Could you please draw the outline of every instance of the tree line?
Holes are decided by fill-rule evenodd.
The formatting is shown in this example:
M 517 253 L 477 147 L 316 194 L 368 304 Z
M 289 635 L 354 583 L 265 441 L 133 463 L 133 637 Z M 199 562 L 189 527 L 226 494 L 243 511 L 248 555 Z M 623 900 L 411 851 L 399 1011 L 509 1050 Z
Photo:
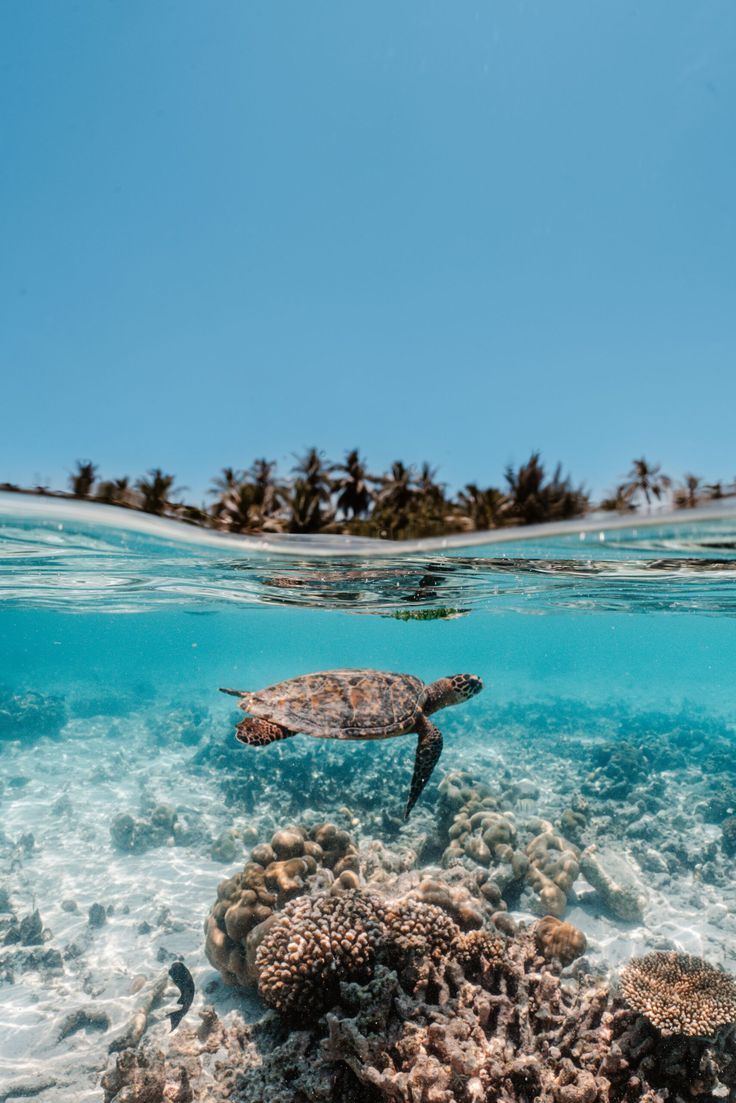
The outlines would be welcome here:
M 606 499 L 594 504 L 583 485 L 576 485 L 558 464 L 549 472 L 537 450 L 520 467 L 506 466 L 501 487 L 469 483 L 452 496 L 427 462 L 417 468 L 396 460 L 388 472 L 372 475 L 358 449 L 349 450 L 341 462 L 331 462 L 314 446 L 297 458 L 287 478 L 278 474 L 276 462 L 257 458 L 248 469 L 224 468 L 211 484 L 206 501 L 199 506 L 186 503 L 174 476 L 156 467 L 140 478 L 101 479 L 93 461 L 77 461 L 67 492 L 55 492 L 41 486 L 26 488 L 26 492 L 71 497 L 139 510 L 229 532 L 336 533 L 394 539 L 406 539 L 578 518 L 594 508 L 629 513 L 670 495 L 676 508 L 691 508 L 706 501 L 736 494 L 736 483 L 708 483 L 689 473 L 678 484 L 643 457 L 633 461 L 627 476 Z M 25 489 L 5 482 L 0 489 L 16 492 Z

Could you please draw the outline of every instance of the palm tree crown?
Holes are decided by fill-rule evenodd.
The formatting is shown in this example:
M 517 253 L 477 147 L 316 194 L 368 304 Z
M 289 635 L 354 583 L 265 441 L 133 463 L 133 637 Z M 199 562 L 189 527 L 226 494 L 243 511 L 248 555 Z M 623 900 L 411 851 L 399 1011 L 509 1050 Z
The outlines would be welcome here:
M 664 491 L 671 486 L 671 478 L 661 473 L 661 464 L 651 464 L 643 457 L 632 461 L 632 466 L 628 474 L 625 486 L 632 495 L 639 493 L 643 495 L 649 508 L 650 507 L 652 495 L 659 501 Z

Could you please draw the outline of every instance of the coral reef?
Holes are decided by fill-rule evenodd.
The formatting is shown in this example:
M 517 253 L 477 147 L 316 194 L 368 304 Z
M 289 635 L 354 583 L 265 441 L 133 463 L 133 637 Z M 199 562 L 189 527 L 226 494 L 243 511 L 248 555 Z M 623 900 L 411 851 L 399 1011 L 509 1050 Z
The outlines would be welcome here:
M 610 743 L 597 747 L 592 756 L 594 768 L 583 783 L 583 792 L 589 795 L 605 799 L 623 799 L 628 795 L 635 784 L 648 776 L 652 766 L 651 757 L 645 747 L 623 740 Z
M 698 957 L 674 952 L 656 952 L 630 961 L 621 972 L 620 982 L 621 990 L 627 1002 L 657 1028 L 663 1036 L 676 1035 L 712 1037 L 722 1026 L 736 1022 L 736 980 Z
M 252 932 L 293 899 L 305 893 L 320 871 L 322 878 L 346 888 L 355 888 L 359 880 L 359 861 L 357 851 L 348 834 L 329 822 L 314 826 L 309 832 L 304 827 L 291 827 L 275 832 L 269 843 L 254 847 L 243 870 L 219 884 L 216 902 L 205 921 L 205 952 L 210 963 L 220 971 L 227 984 L 250 984 L 253 956 L 259 937 L 250 939 L 250 960 L 247 941 Z
M 185 706 L 172 705 L 168 711 L 160 711 L 147 719 L 147 727 L 154 742 L 159 745 L 177 742 L 189 746 L 197 745 L 213 728 L 212 718 L 209 709 L 204 706 L 193 703 Z
M 213 1103 L 324 1103 L 345 1098 L 357 1103 L 526 1103 L 662 1103 L 696 1097 L 703 1103 L 736 1093 L 736 1041 L 732 1028 L 722 1029 L 714 1039 L 690 1037 L 664 1038 L 658 1029 L 614 995 L 603 981 L 581 974 L 573 984 L 562 977 L 559 959 L 549 961 L 538 952 L 534 931 L 521 930 L 508 940 L 481 929 L 472 931 L 447 953 L 431 940 L 421 967 L 407 973 L 377 959 L 391 926 L 391 905 L 372 895 L 323 893 L 318 899 L 305 897 L 291 904 L 274 923 L 268 954 L 262 942 L 263 972 L 269 986 L 279 983 L 278 965 L 296 955 L 323 954 L 322 982 L 327 978 L 336 1003 L 321 1017 L 322 1000 L 311 1001 L 321 982 L 292 963 L 289 972 L 301 995 L 287 999 L 282 988 L 273 1002 L 304 1010 L 299 1030 L 267 1018 L 251 1026 L 238 1019 L 226 1024 L 206 1007 L 197 1030 L 186 1026 L 172 1039 L 168 1055 L 148 1041 L 117 1054 L 104 1077 L 105 1103 L 146 1103 L 163 1099 L 181 1103 L 205 1097 Z M 348 947 L 339 951 L 340 970 L 362 972 L 359 980 L 332 979 L 327 969 L 327 947 L 348 934 L 347 911 L 354 916 L 364 938 L 354 959 Z M 369 935 L 375 909 L 384 916 Z M 299 933 L 286 920 L 301 916 Z M 304 951 L 294 934 L 306 936 Z
M 0 745 L 5 741 L 21 740 L 25 743 L 45 736 L 53 738 L 58 737 L 67 720 L 67 710 L 64 700 L 57 696 L 31 691 L 20 693 L 0 690 Z

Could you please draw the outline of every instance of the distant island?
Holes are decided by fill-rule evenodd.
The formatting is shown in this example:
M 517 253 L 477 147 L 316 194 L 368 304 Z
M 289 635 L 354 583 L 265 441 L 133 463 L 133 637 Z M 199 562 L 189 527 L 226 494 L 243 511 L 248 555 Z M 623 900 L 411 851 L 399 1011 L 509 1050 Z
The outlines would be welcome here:
M 358 450 L 349 451 L 342 462 L 331 462 L 315 447 L 296 460 L 288 478 L 279 477 L 276 462 L 258 458 L 248 469 L 224 468 L 211 485 L 207 502 L 197 505 L 186 502 L 174 476 L 156 467 L 140 478 L 101 479 L 93 462 L 78 460 L 67 491 L 0 483 L 0 490 L 92 501 L 164 516 L 212 529 L 240 533 L 330 533 L 399 540 L 494 529 L 504 526 L 566 520 L 580 517 L 595 509 L 629 513 L 670 496 L 675 508 L 692 508 L 708 501 L 736 495 L 736 482 L 707 484 L 700 477 L 687 473 L 679 483 L 662 473 L 660 465 L 641 458 L 633 461 L 627 476 L 604 500 L 593 504 L 586 489 L 564 474 L 559 463 L 548 473 L 538 451 L 519 467 L 506 466 L 502 485 L 484 487 L 470 482 L 453 497 L 427 462 L 416 468 L 397 460 L 386 474 L 372 475 Z

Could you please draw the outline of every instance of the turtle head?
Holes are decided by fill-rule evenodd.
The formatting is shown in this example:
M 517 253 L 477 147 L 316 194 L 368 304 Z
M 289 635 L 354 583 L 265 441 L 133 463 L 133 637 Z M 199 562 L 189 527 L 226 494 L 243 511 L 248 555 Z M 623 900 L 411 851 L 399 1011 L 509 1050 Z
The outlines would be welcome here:
M 432 712 L 445 707 L 462 703 L 480 692 L 484 687 L 480 677 L 472 674 L 459 674 L 440 679 L 428 687 L 427 700 L 425 706 L 425 712 Z

